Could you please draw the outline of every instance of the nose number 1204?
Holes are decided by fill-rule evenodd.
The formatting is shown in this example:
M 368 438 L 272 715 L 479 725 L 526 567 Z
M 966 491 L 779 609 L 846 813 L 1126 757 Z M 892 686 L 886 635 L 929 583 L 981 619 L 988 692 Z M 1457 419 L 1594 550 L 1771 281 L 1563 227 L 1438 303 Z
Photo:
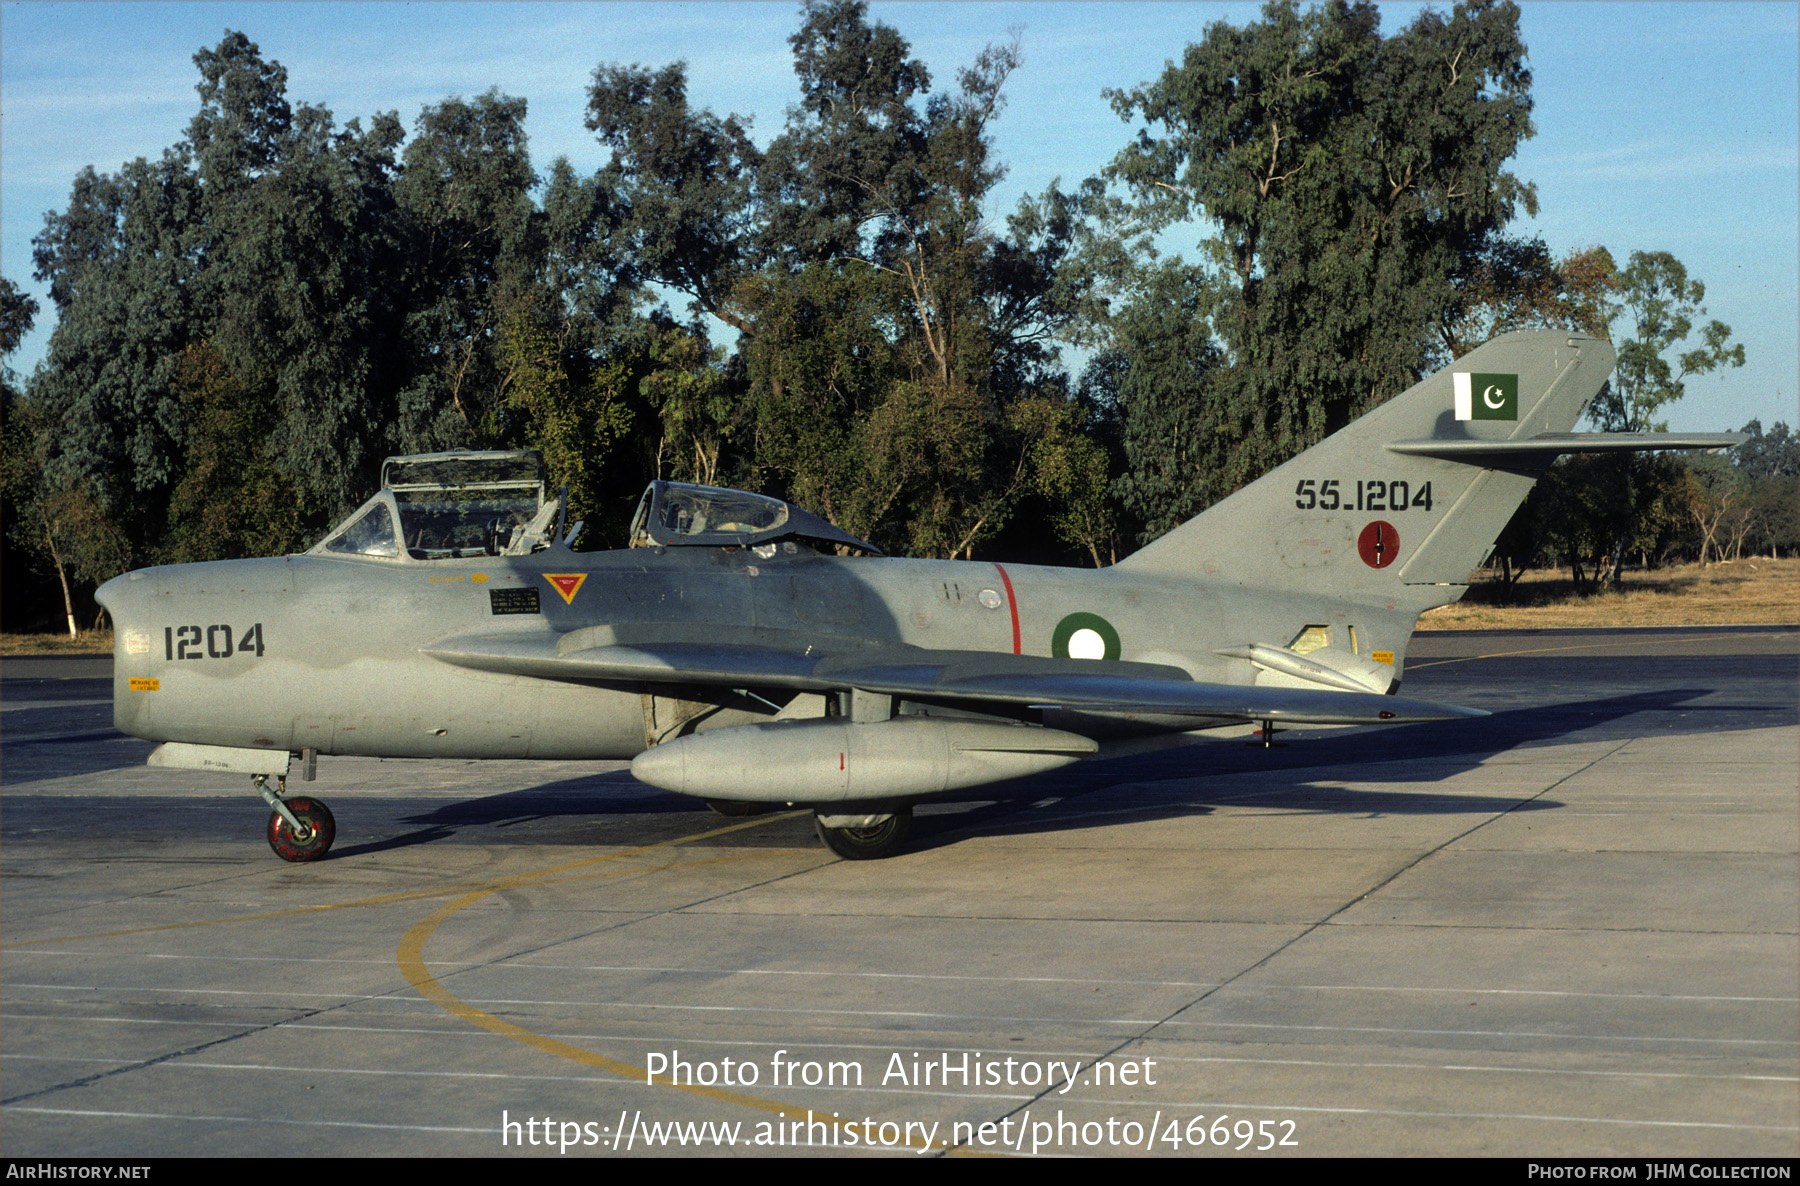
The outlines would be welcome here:
M 213 659 L 227 658 L 235 654 L 251 654 L 261 657 L 265 651 L 260 621 L 234 636 L 233 628 L 227 624 L 170 626 L 165 628 L 165 660 Z

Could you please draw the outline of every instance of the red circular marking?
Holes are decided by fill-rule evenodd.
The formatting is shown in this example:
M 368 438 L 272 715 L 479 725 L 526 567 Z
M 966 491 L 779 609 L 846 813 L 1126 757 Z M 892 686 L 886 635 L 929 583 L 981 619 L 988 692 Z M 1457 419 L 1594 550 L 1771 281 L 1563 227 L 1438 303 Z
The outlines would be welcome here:
M 1359 535 L 1357 543 L 1358 551 L 1364 563 L 1373 568 L 1384 568 L 1396 558 L 1399 546 L 1397 531 L 1390 523 L 1380 520 L 1369 522 Z

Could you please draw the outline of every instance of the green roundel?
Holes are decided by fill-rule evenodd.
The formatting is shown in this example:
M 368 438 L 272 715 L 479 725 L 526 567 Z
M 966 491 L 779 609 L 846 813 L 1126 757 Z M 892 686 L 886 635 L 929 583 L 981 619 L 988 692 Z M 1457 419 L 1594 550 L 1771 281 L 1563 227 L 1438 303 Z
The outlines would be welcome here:
M 1085 612 L 1076 612 L 1066 616 L 1056 626 L 1052 640 L 1052 655 L 1061 658 L 1075 658 L 1117 660 L 1121 652 L 1120 640 L 1117 632 L 1109 622 L 1097 615 Z

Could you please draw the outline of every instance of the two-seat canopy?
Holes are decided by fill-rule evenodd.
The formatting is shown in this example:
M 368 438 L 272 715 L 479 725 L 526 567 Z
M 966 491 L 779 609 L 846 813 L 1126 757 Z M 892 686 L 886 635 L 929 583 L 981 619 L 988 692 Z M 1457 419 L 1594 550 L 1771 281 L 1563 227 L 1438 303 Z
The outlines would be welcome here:
M 313 553 L 431 561 L 461 557 L 521 555 L 571 541 L 580 527 L 563 534 L 564 493 L 547 499 L 545 463 L 539 451 L 473 451 L 390 457 L 383 464 L 382 489 L 313 548 Z M 660 480 L 650 483 L 639 504 L 630 533 L 631 547 L 760 547 L 791 539 L 829 550 L 851 550 L 879 554 L 879 549 L 786 502 L 766 495 Z

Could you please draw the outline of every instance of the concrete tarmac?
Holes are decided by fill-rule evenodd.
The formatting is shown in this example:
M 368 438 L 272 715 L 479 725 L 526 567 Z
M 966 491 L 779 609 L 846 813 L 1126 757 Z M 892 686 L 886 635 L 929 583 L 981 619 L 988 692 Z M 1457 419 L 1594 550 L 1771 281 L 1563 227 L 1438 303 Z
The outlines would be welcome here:
M 427 762 L 321 758 L 318 781 L 289 787 L 329 802 L 340 829 L 330 860 L 296 867 L 273 857 L 247 779 L 143 767 L 150 746 L 111 731 L 109 659 L 9 659 L 0 664 L 0 1151 L 10 1156 L 286 1155 L 708 1155 L 765 1153 L 1291 1155 L 1794 1156 L 1800 1152 L 1800 634 L 1790 627 L 1421 634 L 1414 640 L 1404 693 L 1492 710 L 1483 721 L 1282 734 L 1273 749 L 1226 740 L 1082 765 L 918 811 L 911 850 L 888 862 L 840 862 L 818 843 L 805 813 L 730 819 L 631 780 L 620 763 Z

